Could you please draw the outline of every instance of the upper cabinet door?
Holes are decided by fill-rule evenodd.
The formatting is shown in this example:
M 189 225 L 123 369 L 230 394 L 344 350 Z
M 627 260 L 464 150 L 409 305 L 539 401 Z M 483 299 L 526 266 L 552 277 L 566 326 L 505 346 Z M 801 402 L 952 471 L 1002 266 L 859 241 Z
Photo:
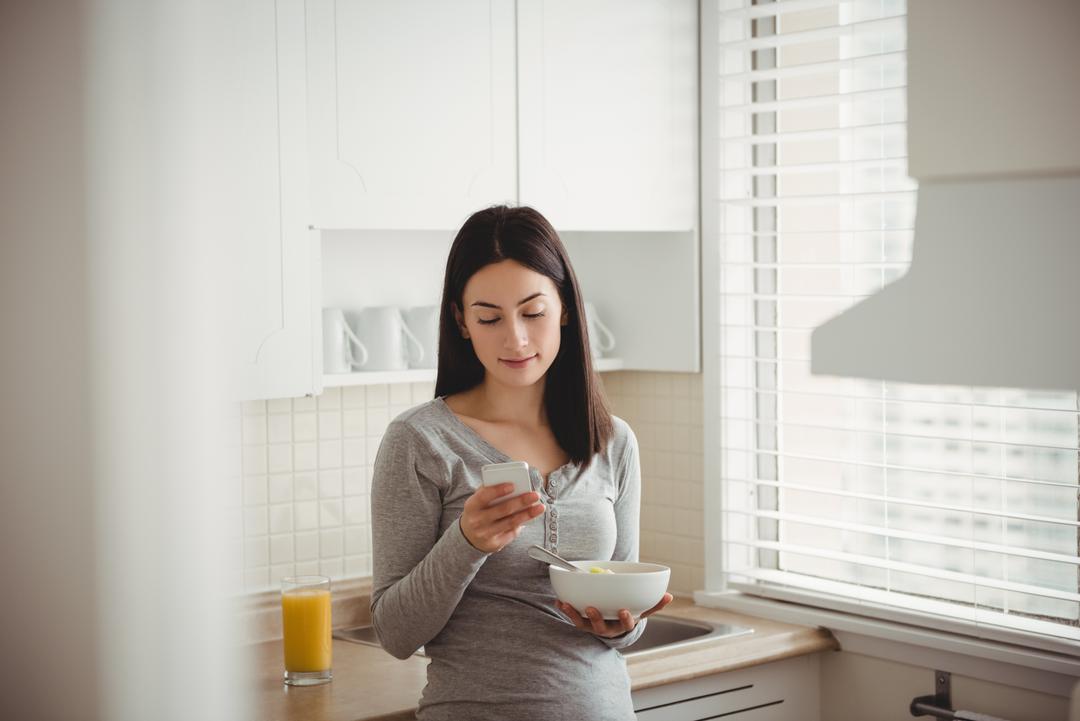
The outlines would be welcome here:
M 514 0 L 311 0 L 307 3 L 309 116 L 313 226 L 323 228 L 457 229 L 471 212 L 490 204 L 517 200 Z
M 232 154 L 223 165 L 233 171 L 227 216 L 233 223 L 232 266 L 235 298 L 226 311 L 236 323 L 232 338 L 238 398 L 244 399 L 292 397 L 317 392 L 315 341 L 319 326 L 313 321 L 319 306 L 313 300 L 318 287 L 312 281 L 318 270 L 318 237 L 308 229 L 308 197 L 306 155 L 305 61 L 302 0 L 286 0 L 276 3 L 246 0 L 235 7 L 230 65 L 220 71 L 231 75 L 234 92 L 222 100 L 228 106 L 219 110 L 231 141 L 225 152 Z
M 538 209 L 560 230 L 690 230 L 697 225 L 697 3 L 690 0 L 526 0 L 518 5 L 520 176 L 520 201 Z

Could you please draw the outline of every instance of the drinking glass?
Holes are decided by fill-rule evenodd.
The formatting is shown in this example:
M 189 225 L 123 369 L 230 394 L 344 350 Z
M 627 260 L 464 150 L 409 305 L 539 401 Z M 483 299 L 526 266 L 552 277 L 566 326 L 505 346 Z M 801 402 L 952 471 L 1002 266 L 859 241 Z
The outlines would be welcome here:
M 298 576 L 282 578 L 282 610 L 285 684 L 297 686 L 315 685 L 329 682 L 331 678 L 331 599 L 330 578 L 323 576 Z

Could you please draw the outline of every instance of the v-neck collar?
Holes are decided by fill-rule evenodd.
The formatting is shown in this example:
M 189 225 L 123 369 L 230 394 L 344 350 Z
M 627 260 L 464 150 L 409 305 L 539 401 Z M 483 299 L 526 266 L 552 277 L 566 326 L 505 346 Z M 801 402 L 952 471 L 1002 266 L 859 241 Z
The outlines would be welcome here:
M 507 454 L 497 448 L 489 442 L 474 429 L 463 421 L 449 406 L 445 401 L 444 397 L 440 396 L 435 399 L 437 403 L 453 421 L 463 433 L 467 435 L 490 456 L 494 456 L 494 462 L 508 462 L 512 460 Z
M 490 456 L 494 457 L 494 462 L 508 462 L 512 460 L 508 455 L 489 442 L 474 429 L 463 421 L 449 406 L 441 395 L 435 399 L 437 405 L 442 408 L 463 433 L 468 436 Z M 572 460 L 548 473 L 547 479 L 541 475 L 539 469 L 530 466 L 530 472 L 534 472 L 542 482 L 548 479 L 557 474 L 561 475 L 564 470 L 575 465 Z

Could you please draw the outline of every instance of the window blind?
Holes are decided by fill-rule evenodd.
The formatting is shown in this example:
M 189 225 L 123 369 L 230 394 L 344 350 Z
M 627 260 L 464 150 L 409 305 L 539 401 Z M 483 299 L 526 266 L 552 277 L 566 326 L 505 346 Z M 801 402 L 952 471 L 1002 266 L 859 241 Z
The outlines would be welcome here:
M 927 386 L 810 375 L 809 340 L 811 329 L 902 275 L 910 264 L 916 186 L 906 173 L 906 6 L 901 0 L 790 0 L 783 2 L 717 1 L 706 30 L 716 45 L 703 55 L 703 83 L 713 83 L 703 115 L 706 187 L 704 233 L 716 233 L 714 273 L 704 279 L 717 341 L 705 367 L 716 379 L 706 431 L 718 449 L 708 482 L 720 484 L 717 513 L 723 545 L 720 578 L 710 572 L 710 584 L 873 614 L 900 610 L 971 629 L 1005 629 L 1068 644 L 1080 641 L 1080 506 L 1080 408 L 1076 392 L 1049 393 L 1015 389 Z

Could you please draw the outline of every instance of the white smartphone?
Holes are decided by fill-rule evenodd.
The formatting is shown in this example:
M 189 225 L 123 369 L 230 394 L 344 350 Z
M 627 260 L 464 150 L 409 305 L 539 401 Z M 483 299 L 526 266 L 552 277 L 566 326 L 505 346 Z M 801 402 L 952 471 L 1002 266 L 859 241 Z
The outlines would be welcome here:
M 486 487 L 509 482 L 514 484 L 514 489 L 509 493 L 501 496 L 489 503 L 488 507 L 525 493 L 532 491 L 532 485 L 531 476 L 527 462 L 521 461 L 514 461 L 504 463 L 488 464 L 481 467 L 482 478 L 482 485 Z

